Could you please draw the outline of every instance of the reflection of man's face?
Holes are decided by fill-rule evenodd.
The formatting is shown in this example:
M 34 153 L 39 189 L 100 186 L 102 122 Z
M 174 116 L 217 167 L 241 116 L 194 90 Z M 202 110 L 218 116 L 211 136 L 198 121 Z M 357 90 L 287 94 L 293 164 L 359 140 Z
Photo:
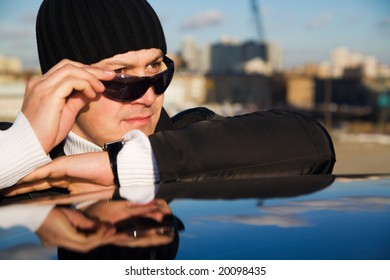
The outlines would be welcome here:
M 157 96 L 152 88 L 149 88 L 142 97 L 131 102 L 119 102 L 109 99 L 101 94 L 80 112 L 72 129 L 73 132 L 97 145 L 101 146 L 105 143 L 122 138 L 125 133 L 135 129 L 139 129 L 147 135 L 153 134 L 161 113 L 164 98 L 164 94 Z M 159 73 L 163 70 L 163 54 L 161 50 L 157 49 L 143 49 L 145 50 L 132 51 L 105 59 L 93 65 L 100 68 L 114 70 L 119 73 L 137 76 L 152 76 Z

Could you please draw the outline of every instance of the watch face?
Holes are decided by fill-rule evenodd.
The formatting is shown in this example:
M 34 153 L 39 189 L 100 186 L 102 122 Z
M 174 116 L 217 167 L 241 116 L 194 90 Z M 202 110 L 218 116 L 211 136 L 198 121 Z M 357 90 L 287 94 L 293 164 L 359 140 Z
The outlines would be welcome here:
M 106 143 L 103 145 L 103 149 L 104 151 L 108 151 L 110 149 L 118 149 L 118 153 L 122 147 L 123 147 L 124 143 L 122 140 L 118 140 L 116 141 Z

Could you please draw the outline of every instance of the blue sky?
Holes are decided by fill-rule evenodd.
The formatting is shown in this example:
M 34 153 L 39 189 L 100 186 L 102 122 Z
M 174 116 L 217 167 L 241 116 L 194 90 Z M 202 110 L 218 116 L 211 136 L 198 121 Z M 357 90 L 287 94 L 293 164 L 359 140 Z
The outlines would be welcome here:
M 390 65 L 390 1 L 384 0 L 258 0 L 261 10 L 261 15 L 265 39 L 279 44 L 283 50 L 284 62 L 285 66 L 299 65 L 308 62 L 318 62 L 330 59 L 330 53 L 333 48 L 339 46 L 345 46 L 352 50 L 377 57 L 380 62 Z M 179 49 L 184 38 L 189 37 L 197 41 L 200 46 L 216 42 L 222 37 L 228 37 L 239 40 L 257 39 L 254 27 L 254 19 L 250 9 L 250 0 L 148 0 L 159 15 L 165 30 L 169 51 L 174 52 Z M 37 65 L 37 57 L 34 33 L 35 17 L 41 0 L 0 0 L 0 54 L 18 56 L 22 57 L 25 67 L 32 67 Z

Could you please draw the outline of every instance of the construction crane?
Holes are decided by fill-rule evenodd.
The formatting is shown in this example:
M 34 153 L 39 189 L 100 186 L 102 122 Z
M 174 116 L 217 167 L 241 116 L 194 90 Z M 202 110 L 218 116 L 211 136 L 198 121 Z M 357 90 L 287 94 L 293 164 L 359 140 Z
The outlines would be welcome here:
M 259 5 L 257 0 L 250 0 L 251 4 L 251 8 L 254 18 L 255 22 L 255 26 L 259 42 L 263 43 L 265 40 L 264 35 L 261 18 L 260 15 L 260 5 Z

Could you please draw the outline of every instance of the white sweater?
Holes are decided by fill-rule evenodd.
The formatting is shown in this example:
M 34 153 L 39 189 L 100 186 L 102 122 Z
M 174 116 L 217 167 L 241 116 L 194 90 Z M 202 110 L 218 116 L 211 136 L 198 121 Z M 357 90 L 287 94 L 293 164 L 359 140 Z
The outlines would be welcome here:
M 119 153 L 117 158 L 118 174 L 121 187 L 120 192 L 120 196 L 137 203 L 146 203 L 153 199 L 158 189 L 159 175 L 157 165 L 148 138 L 140 131 L 134 130 L 125 134 L 123 138 L 125 145 Z M 0 190 L 13 185 L 25 176 L 37 168 L 51 161 L 50 157 L 43 150 L 38 139 L 25 116 L 20 112 L 11 128 L 5 131 L 0 131 Z M 29 205 L 16 205 L 0 207 L 0 227 L 25 226 L 33 231 L 37 230 L 53 207 L 51 206 Z M 65 142 L 64 151 L 66 155 L 71 155 L 89 152 L 97 152 L 102 151 L 102 148 L 70 132 Z

